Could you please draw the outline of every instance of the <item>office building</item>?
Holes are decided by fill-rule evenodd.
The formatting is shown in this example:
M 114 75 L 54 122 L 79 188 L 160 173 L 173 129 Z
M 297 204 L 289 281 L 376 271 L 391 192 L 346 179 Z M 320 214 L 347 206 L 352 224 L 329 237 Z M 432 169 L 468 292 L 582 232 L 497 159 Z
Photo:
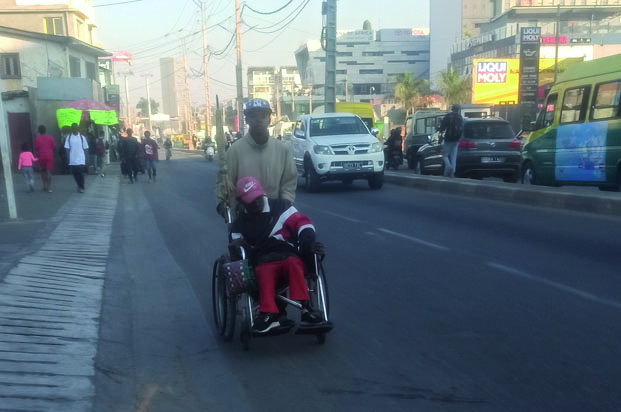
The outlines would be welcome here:
M 168 114 L 174 121 L 173 129 L 189 130 L 189 123 L 191 120 L 191 110 L 186 68 L 184 58 L 180 57 L 168 57 L 160 59 L 160 69 L 163 113 Z
M 376 32 L 371 30 L 340 31 L 337 33 L 336 92 L 338 101 L 379 103 L 394 92 L 398 74 L 411 73 L 414 78 L 429 80 L 429 29 L 405 29 L 383 29 Z M 301 80 L 304 87 L 311 87 L 322 96 L 325 74 L 325 54 L 319 41 L 313 39 L 300 47 L 295 54 Z M 322 100 L 317 104 L 323 104 Z

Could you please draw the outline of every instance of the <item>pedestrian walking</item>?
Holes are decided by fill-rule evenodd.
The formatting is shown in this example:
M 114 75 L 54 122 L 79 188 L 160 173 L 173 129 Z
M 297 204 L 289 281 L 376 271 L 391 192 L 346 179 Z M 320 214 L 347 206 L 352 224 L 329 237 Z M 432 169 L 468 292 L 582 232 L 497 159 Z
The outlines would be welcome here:
M 272 111 L 268 102 L 262 99 L 252 99 L 247 103 L 244 112 L 249 131 L 244 137 L 236 141 L 226 153 L 226 169 L 221 169 L 216 186 L 217 210 L 223 217 L 227 205 L 235 211 L 237 203 L 234 192 L 238 179 L 249 176 L 258 180 L 268 197 L 288 200 L 294 202 L 297 183 L 297 173 L 291 152 L 282 142 L 270 137 L 268 129 Z
M 139 168 L 139 161 L 140 145 L 135 137 L 133 135 L 132 137 L 133 131 L 130 127 L 126 131 L 126 137 L 122 138 L 119 144 L 119 152 L 121 160 L 121 169 L 123 174 L 127 174 L 129 176 L 130 184 L 137 180 L 137 176 Z
M 92 174 L 97 174 L 97 163 L 98 159 L 97 152 L 97 139 L 93 133 L 89 132 L 87 142 L 88 140 L 89 150 L 88 148 L 89 154 L 89 159 L 88 164 L 89 174 L 92 167 Z
M 458 143 L 461 138 L 463 130 L 463 119 L 459 112 L 460 112 L 460 105 L 454 104 L 451 108 L 451 112 L 444 117 L 438 130 L 445 133 L 442 152 L 444 165 L 444 177 L 455 177 L 456 164 L 458 148 Z
M 78 124 L 73 123 L 71 127 L 71 133 L 67 138 L 63 147 L 66 149 L 70 168 L 77 185 L 79 193 L 84 193 L 85 185 L 85 180 L 84 175 L 86 167 L 86 153 L 88 153 L 89 146 L 86 138 L 80 133 Z
M 68 137 L 71 133 L 71 128 L 68 126 L 63 126 L 61 130 L 61 145 L 58 150 L 59 157 L 61 162 L 61 174 L 70 174 L 69 160 L 67 157 L 67 152 L 65 148 L 65 143 Z
M 39 160 L 34 157 L 33 153 L 29 151 L 28 143 L 23 143 L 21 147 L 21 152 L 19 158 L 18 165 L 18 169 L 22 172 L 27 191 L 34 192 L 33 162 Z
M 103 130 L 100 130 L 98 138 L 95 143 L 96 153 L 96 173 L 103 177 L 105 176 L 105 158 L 107 151 L 107 142 L 104 141 L 104 136 L 105 134 Z
M 39 160 L 39 164 L 41 168 L 41 176 L 43 184 L 43 191 L 51 193 L 52 170 L 54 169 L 54 150 L 56 144 L 52 136 L 46 134 L 46 128 L 43 124 L 38 127 L 39 135 L 35 138 L 34 145 L 35 152 Z
M 145 162 L 145 167 L 148 173 L 149 181 L 156 182 L 156 162 L 158 162 L 158 145 L 156 141 L 151 138 L 151 134 L 149 131 L 145 131 L 143 140 L 142 144 Z

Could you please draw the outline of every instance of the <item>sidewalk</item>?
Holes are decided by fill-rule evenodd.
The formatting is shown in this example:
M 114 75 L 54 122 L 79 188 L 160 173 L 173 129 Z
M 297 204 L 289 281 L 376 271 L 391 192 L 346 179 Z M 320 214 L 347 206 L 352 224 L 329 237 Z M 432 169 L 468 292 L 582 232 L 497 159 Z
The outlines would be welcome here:
M 35 174 L 35 192 L 26 192 L 21 174 L 13 174 L 18 219 L 9 219 L 9 215 L 4 176 L 0 174 L 0 281 L 4 276 L 8 267 L 21 257 L 30 253 L 37 248 L 64 216 L 70 208 L 82 195 L 77 192 L 77 187 L 72 175 L 52 175 L 52 193 L 43 192 L 40 174 Z M 112 163 L 106 167 L 107 175 L 102 179 L 119 179 L 120 171 L 117 163 Z M 86 192 L 97 180 L 102 178 L 97 175 L 87 175 L 85 181 Z
M 118 202 L 120 181 L 118 168 L 112 165 L 106 178 L 87 176 L 85 194 L 78 194 L 72 176 L 54 176 L 52 184 L 53 193 L 16 191 L 21 220 L 0 222 L 0 246 L 14 251 L 0 255 L 0 332 L 0 381 L 4 382 L 0 410 L 82 412 L 91 410 L 95 391 L 93 382 L 98 341 L 104 283 L 111 242 L 112 225 Z M 7 215 L 6 198 L 3 213 Z

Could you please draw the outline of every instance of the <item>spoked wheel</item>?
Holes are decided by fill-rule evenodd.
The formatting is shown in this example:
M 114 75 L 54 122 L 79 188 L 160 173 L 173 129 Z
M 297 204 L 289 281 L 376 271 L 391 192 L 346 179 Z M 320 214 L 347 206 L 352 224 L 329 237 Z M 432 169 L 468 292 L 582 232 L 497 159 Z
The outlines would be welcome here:
M 244 351 L 248 351 L 251 338 L 251 335 L 250 324 L 248 320 L 244 320 L 242 324 L 240 336 Z
M 227 294 L 225 279 L 220 274 L 222 265 L 228 261 L 228 257 L 222 255 L 214 264 L 212 280 L 212 297 L 214 317 L 217 333 L 222 336 L 229 342 L 232 338 L 234 333 L 236 317 L 236 299 L 228 297 Z

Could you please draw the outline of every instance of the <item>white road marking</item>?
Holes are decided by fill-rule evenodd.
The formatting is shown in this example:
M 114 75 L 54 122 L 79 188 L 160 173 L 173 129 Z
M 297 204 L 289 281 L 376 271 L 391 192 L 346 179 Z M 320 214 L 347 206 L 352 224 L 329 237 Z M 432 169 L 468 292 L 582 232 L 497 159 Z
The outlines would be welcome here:
M 450 250 L 449 248 L 416 238 L 396 232 L 387 229 L 381 228 L 377 228 L 377 230 L 382 232 L 403 238 L 411 241 L 417 243 L 430 247 L 440 250 Z
M 355 223 L 362 223 L 361 221 L 356 219 L 352 218 L 342 215 L 324 210 L 323 213 L 330 215 L 337 218 L 349 221 Z
M 104 281 L 112 231 L 112 222 L 116 210 L 119 188 L 119 179 L 92 180 L 85 194 L 74 196 L 75 200 L 50 236 L 37 252 L 24 256 L 0 283 L 0 405 L 0 409 L 27 411 L 55 410 L 83 412 L 92 409 L 92 401 L 95 392 L 92 380 L 94 374 Z
M 582 298 L 600 303 L 617 309 L 621 309 L 621 303 L 619 302 L 607 299 L 567 286 L 563 284 L 542 278 L 502 265 L 492 262 L 486 262 L 486 265 L 500 270 L 507 273 L 518 276 L 564 291 Z

